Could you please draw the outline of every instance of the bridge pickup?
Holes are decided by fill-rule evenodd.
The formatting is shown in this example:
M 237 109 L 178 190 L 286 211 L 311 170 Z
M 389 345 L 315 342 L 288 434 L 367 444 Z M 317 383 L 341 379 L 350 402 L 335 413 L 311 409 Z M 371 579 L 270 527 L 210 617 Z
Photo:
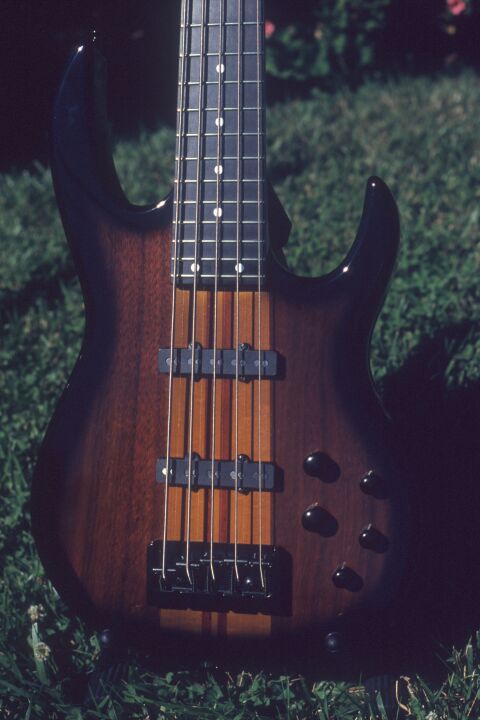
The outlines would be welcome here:
M 242 456 L 238 461 L 238 489 L 242 492 L 259 490 L 259 463 L 247 459 Z M 214 488 L 235 490 L 235 461 L 214 461 Z M 211 488 L 211 482 L 212 464 L 211 460 L 200 460 L 197 455 L 192 457 L 192 476 L 191 485 L 192 489 Z M 169 486 L 187 487 L 189 464 L 188 457 L 181 459 L 170 459 Z M 272 491 L 276 489 L 276 469 L 273 463 L 261 463 L 261 470 L 262 479 L 261 486 L 262 491 Z M 166 458 L 156 460 L 156 482 L 165 484 L 166 476 Z
M 261 574 L 258 545 L 237 544 L 237 561 L 238 579 L 235 571 L 234 544 L 216 543 L 213 547 L 213 562 L 210 561 L 210 544 L 202 542 L 191 542 L 189 565 L 191 582 L 187 577 L 185 557 L 186 546 L 184 541 L 167 541 L 165 557 L 165 577 L 163 577 L 163 541 L 156 540 L 149 545 L 147 553 L 147 603 L 160 608 L 172 608 L 211 611 L 232 611 L 242 613 L 261 613 L 275 615 L 289 615 L 291 610 L 291 558 L 285 550 L 272 546 L 262 546 L 262 561 L 263 583 Z
M 194 378 L 198 379 L 213 376 L 214 362 L 216 363 L 216 376 L 220 378 L 236 378 L 237 351 L 233 349 L 206 349 L 198 344 L 193 354 L 194 370 Z M 239 379 L 245 381 L 260 378 L 275 378 L 278 373 L 278 353 L 271 350 L 256 351 L 247 345 L 242 345 L 238 351 Z M 192 348 L 175 348 L 173 352 L 173 376 L 190 376 L 192 364 Z M 166 374 L 170 372 L 171 353 L 170 349 L 160 349 L 158 355 L 158 365 L 160 373 Z

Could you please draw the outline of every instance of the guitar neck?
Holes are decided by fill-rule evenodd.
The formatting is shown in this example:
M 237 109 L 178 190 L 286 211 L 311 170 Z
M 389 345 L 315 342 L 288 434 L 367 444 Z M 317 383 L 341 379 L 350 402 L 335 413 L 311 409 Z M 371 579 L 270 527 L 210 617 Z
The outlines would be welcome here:
M 177 125 L 177 137 L 172 256 L 172 275 L 179 284 L 244 288 L 261 287 L 264 279 L 264 262 L 266 254 L 265 167 L 265 120 L 264 91 L 265 77 L 263 0 L 182 0 Z

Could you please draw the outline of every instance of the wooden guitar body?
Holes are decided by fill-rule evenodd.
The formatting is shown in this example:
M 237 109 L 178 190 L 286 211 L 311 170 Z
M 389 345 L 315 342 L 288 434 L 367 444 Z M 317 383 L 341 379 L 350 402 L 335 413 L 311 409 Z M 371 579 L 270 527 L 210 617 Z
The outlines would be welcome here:
M 368 657 L 374 634 L 390 622 L 394 599 L 403 580 L 408 541 L 406 482 L 391 439 L 389 425 L 372 387 L 368 362 L 369 337 L 394 263 L 399 238 L 396 206 L 386 186 L 377 178 L 369 179 L 360 230 L 350 253 L 335 271 L 318 279 L 296 277 L 285 268 L 276 249 L 285 241 L 285 223 L 271 201 L 268 285 L 263 292 L 242 292 L 239 303 L 240 342 L 255 347 L 259 317 L 263 321 L 265 348 L 277 351 L 279 365 L 276 377 L 262 382 L 261 398 L 257 381 L 240 383 L 238 406 L 241 421 L 238 441 L 241 454 L 258 460 L 257 408 L 260 404 L 262 456 L 278 468 L 275 491 L 242 493 L 238 498 L 238 542 L 253 546 L 259 542 L 281 549 L 280 606 L 274 612 L 236 611 L 208 606 L 203 609 L 155 606 L 147 596 L 147 550 L 150 543 L 162 537 L 165 486 L 156 481 L 155 464 L 166 452 L 168 376 L 159 372 L 158 350 L 169 346 L 172 293 L 170 271 L 172 199 L 151 208 L 135 208 L 127 203 L 120 189 L 106 143 L 99 60 L 91 50 L 80 50 L 70 65 L 57 101 L 54 130 L 54 180 L 64 223 L 84 294 L 87 325 L 81 354 L 47 432 L 34 477 L 32 511 L 34 533 L 46 571 L 70 607 L 96 627 L 117 627 L 136 643 L 165 652 L 175 646 L 179 655 L 245 648 L 268 657 L 278 653 L 294 658 L 299 650 L 327 657 L 344 647 L 358 659 Z M 234 459 L 234 399 L 231 379 L 218 379 L 216 447 L 223 460 Z M 195 380 L 194 450 L 201 458 L 210 458 L 212 379 Z M 188 378 L 177 378 L 173 410 L 172 457 L 183 458 L 187 451 Z M 232 544 L 235 519 L 232 491 L 215 490 L 214 542 Z M 191 498 L 191 538 L 209 544 L 211 517 L 211 492 L 201 487 Z M 217 294 L 218 347 L 233 348 L 235 293 L 226 288 Z M 214 296 L 211 289 L 198 290 L 196 336 L 204 348 L 212 346 Z M 186 488 L 170 488 L 169 541 L 185 540 Z M 175 346 L 188 347 L 192 290 L 178 287 Z

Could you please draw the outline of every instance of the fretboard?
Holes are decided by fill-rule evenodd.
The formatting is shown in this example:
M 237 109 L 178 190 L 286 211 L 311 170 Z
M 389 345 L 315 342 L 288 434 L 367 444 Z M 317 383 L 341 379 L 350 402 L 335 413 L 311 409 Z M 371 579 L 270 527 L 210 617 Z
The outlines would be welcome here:
M 181 30 L 172 257 L 172 273 L 179 284 L 215 285 L 250 288 L 263 285 L 266 250 L 264 81 L 264 35 L 263 0 L 182 0 Z

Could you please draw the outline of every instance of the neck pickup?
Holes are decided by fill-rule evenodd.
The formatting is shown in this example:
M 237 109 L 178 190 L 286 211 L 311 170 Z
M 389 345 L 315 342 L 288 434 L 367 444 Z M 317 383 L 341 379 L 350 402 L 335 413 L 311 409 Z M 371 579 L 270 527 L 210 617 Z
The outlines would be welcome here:
M 235 469 L 238 464 L 238 491 L 244 493 L 260 490 L 270 492 L 279 489 L 279 485 L 275 466 L 271 463 L 252 461 L 241 455 L 237 461 L 214 461 L 214 488 L 234 491 L 236 487 L 235 478 Z M 191 483 L 193 491 L 202 488 L 211 488 L 212 480 L 212 460 L 202 460 L 195 456 L 192 460 L 192 474 Z M 169 486 L 178 487 L 188 487 L 189 460 L 187 456 L 183 459 L 169 459 Z M 157 459 L 156 474 L 157 483 L 162 484 L 166 483 L 166 459 Z M 261 471 L 261 484 L 258 478 Z

